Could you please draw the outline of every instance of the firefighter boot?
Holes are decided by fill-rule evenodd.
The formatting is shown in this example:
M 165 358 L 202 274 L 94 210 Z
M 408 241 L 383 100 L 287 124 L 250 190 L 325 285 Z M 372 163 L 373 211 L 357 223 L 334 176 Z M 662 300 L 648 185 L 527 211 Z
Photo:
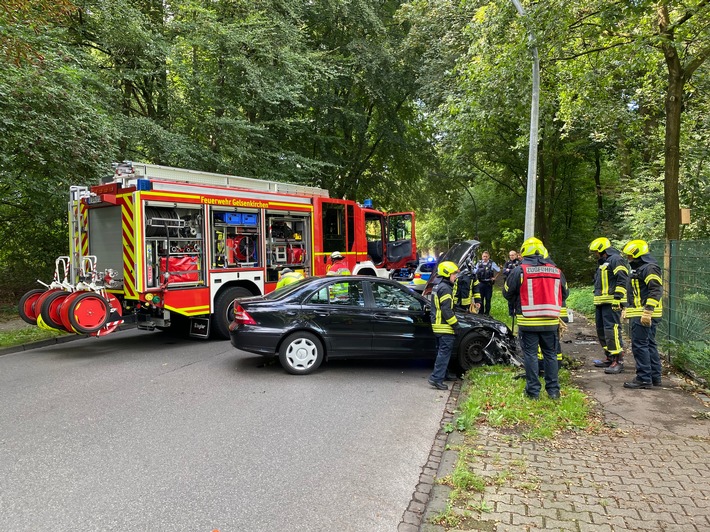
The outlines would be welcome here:
M 593 361 L 593 365 L 596 367 L 603 368 L 607 368 L 611 365 L 612 361 L 612 357 L 605 349 L 604 352 L 606 358 L 604 360 L 600 360 L 598 359 Z
M 612 355 L 612 360 L 610 366 L 604 370 L 604 373 L 609 373 L 615 375 L 624 371 L 624 358 L 620 355 Z
M 623 372 L 624 366 L 623 359 L 623 355 L 612 356 L 612 362 L 610 366 L 603 371 L 607 374 L 617 374 Z

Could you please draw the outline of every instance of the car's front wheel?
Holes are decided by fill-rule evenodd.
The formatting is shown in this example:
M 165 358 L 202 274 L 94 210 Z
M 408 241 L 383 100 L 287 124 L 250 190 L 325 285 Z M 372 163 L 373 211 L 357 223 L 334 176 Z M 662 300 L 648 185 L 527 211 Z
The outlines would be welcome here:
M 287 337 L 282 344 L 279 351 L 279 360 L 284 369 L 290 374 L 299 375 L 304 375 L 309 374 L 316 370 L 322 363 L 324 356 L 324 350 L 321 341 L 314 335 L 305 331 L 294 333 Z
M 483 365 L 486 361 L 485 347 L 489 344 L 490 337 L 482 333 L 470 333 L 464 337 L 459 346 L 457 359 L 458 363 L 462 370 L 466 371 L 476 366 Z

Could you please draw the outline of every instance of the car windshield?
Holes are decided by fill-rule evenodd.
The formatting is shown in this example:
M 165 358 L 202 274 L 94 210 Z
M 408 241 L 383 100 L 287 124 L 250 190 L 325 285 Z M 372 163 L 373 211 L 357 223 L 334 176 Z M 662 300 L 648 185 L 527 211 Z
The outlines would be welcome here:
M 277 300 L 282 298 L 286 296 L 296 290 L 302 287 L 306 284 L 313 282 L 318 277 L 310 277 L 305 279 L 299 280 L 271 292 L 263 297 L 267 300 Z

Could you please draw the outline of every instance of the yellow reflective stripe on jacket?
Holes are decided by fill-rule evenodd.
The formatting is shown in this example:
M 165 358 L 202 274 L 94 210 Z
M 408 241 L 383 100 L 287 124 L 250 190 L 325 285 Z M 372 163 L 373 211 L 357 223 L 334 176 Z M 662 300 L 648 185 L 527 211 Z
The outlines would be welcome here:
M 436 334 L 455 334 L 452 325 L 457 323 L 457 319 L 454 315 L 446 322 L 442 322 L 441 302 L 449 300 L 453 303 L 453 299 L 450 294 L 446 294 L 441 298 L 435 293 L 433 298 L 436 311 L 435 321 L 432 325 L 432 331 Z
M 559 318 L 527 317 L 520 315 L 516 316 L 516 321 L 519 327 L 523 327 L 527 326 L 531 327 L 550 326 L 554 326 L 559 325 Z
M 627 318 L 637 317 L 641 317 L 643 315 L 644 307 L 628 307 L 625 314 Z M 652 317 L 657 318 L 662 318 L 662 306 L 660 304 L 653 309 Z
M 642 316 L 645 306 L 653 306 L 654 308 L 652 315 L 655 318 L 662 318 L 663 310 L 661 301 L 649 297 L 646 302 L 642 302 L 640 291 L 640 284 L 638 279 L 632 279 L 631 282 L 633 298 L 626 310 L 625 314 L 627 318 L 638 317 Z M 658 275 L 654 274 L 650 274 L 645 278 L 655 280 L 660 283 L 661 281 Z
M 651 280 L 655 280 L 656 281 L 660 284 L 662 284 L 662 279 L 656 274 L 649 274 L 644 280 L 644 282 L 648 285 Z
M 641 306 L 640 287 L 638 279 L 632 279 L 631 282 L 633 299 L 632 299 L 630 307 L 635 308 Z M 628 308 L 627 310 L 627 317 L 628 315 Z
M 626 272 L 628 275 L 629 271 L 623 264 L 618 266 L 613 270 L 613 274 L 617 276 L 620 271 Z
M 597 295 L 594 295 L 593 301 L 595 305 L 608 304 L 612 303 L 616 299 L 625 299 L 627 294 L 625 286 L 622 284 L 617 283 L 612 294 L 610 291 L 610 273 L 606 264 L 599 268 L 599 278 L 601 282 L 601 294 Z M 622 272 L 628 275 L 630 270 L 623 264 L 618 264 L 612 273 L 615 276 Z
M 595 299 L 599 298 L 610 297 L 609 290 L 609 278 L 608 269 L 605 265 L 601 270 L 600 274 L 601 280 L 601 290 L 602 294 L 600 296 L 596 296 Z M 596 300 L 595 303 L 596 305 Z

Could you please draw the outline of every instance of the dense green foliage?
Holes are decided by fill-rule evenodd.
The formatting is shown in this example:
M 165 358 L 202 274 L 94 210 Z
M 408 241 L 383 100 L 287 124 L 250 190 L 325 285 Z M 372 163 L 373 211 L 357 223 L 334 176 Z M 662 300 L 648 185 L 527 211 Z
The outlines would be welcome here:
M 0 262 L 5 273 L 0 292 L 14 297 L 37 278 L 48 279 L 56 256 L 66 252 L 65 207 L 69 185 L 96 182 L 113 161 L 126 159 L 318 185 L 335 195 L 360 200 L 370 197 L 383 209 L 418 211 L 418 240 L 422 249 L 437 253 L 459 239 L 477 237 L 499 262 L 508 250 L 520 246 L 525 206 L 531 82 L 530 34 L 541 58 L 541 93 L 536 230 L 571 280 L 587 281 L 594 265 L 586 260 L 588 241 L 603 233 L 619 243 L 631 238 L 705 238 L 710 233 L 707 100 L 710 6 L 705 0 L 612 2 L 601 0 L 555 0 L 543 3 L 524 2 L 527 17 L 520 17 L 510 1 L 392 0 L 234 0 L 161 2 L 154 0 L 64 0 L 57 2 L 11 0 L 0 7 L 0 176 L 0 236 L 4 241 Z M 692 224 L 678 226 L 678 205 L 692 209 Z

